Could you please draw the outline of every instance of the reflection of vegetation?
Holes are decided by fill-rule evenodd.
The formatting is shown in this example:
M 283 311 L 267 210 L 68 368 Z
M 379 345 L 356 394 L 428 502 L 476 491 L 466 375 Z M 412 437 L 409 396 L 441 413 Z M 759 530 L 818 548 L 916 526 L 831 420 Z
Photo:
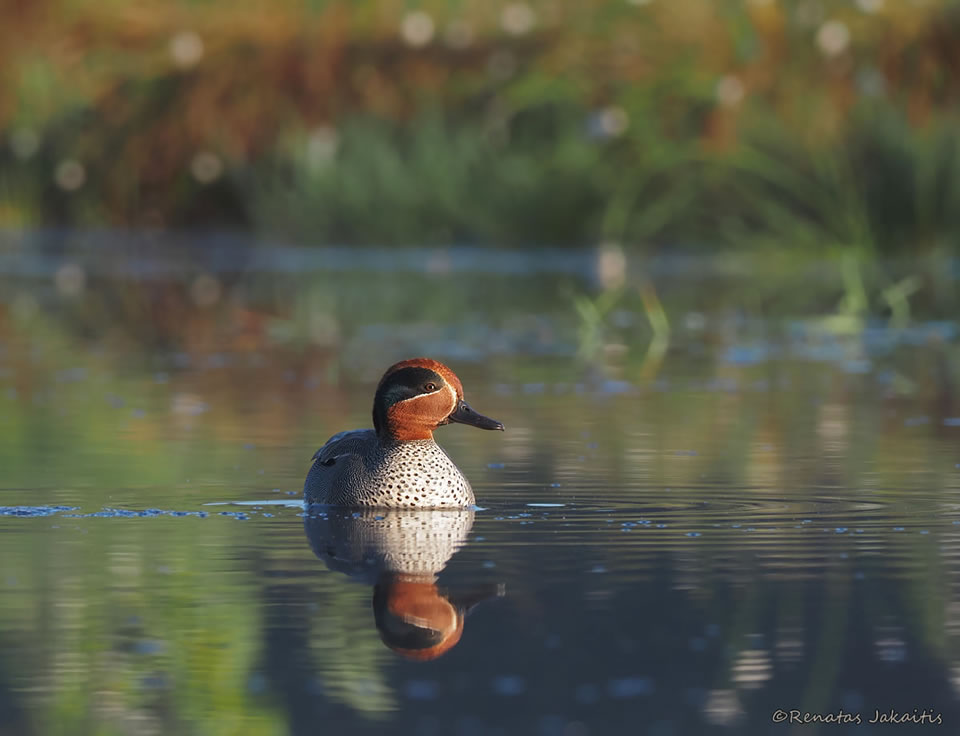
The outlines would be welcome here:
M 819 276 L 818 266 L 791 260 L 780 273 L 758 278 L 707 271 L 700 278 L 657 279 L 658 292 L 650 292 L 633 277 L 591 299 L 563 275 L 491 277 L 442 271 L 438 275 L 356 272 L 310 273 L 279 279 L 264 273 L 234 285 L 238 298 L 226 294 L 217 308 L 197 308 L 175 285 L 153 284 L 166 308 L 111 315 L 111 307 L 143 289 L 109 281 L 69 301 L 69 318 L 35 305 L 29 312 L 13 305 L 0 315 L 0 330 L 10 346 L 0 368 L 0 431 L 5 436 L 0 448 L 6 482 L 16 487 L 72 488 L 94 476 L 101 487 L 201 487 L 239 468 L 248 475 L 244 485 L 266 485 L 248 445 L 301 448 L 291 461 L 304 463 L 318 442 L 341 428 L 369 423 L 369 396 L 351 397 L 355 388 L 376 380 L 380 368 L 366 357 L 373 347 L 385 361 L 423 351 L 463 356 L 463 370 L 481 385 L 495 375 L 502 381 L 551 385 L 604 377 L 624 380 L 626 389 L 647 389 L 663 382 L 691 380 L 714 391 L 709 402 L 729 401 L 746 412 L 732 417 L 740 441 L 730 459 L 730 470 L 743 473 L 744 455 L 757 433 L 770 432 L 769 419 L 742 397 L 724 399 L 719 387 L 742 392 L 757 384 L 772 392 L 791 379 L 799 391 L 814 391 L 813 376 L 829 382 L 836 373 L 872 376 L 879 391 L 937 405 L 930 432 L 949 407 L 935 403 L 950 392 L 957 356 L 949 324 L 841 332 L 814 322 L 738 321 L 736 309 L 775 315 L 830 305 L 844 286 Z M 810 442 L 787 417 L 804 417 L 804 428 L 816 423 L 811 408 L 777 392 L 785 413 L 773 421 L 791 447 Z M 681 393 L 670 397 L 673 416 L 698 416 L 702 398 Z M 462 450 L 482 465 L 480 452 L 494 452 L 491 446 L 464 441 Z M 804 272 L 807 305 L 785 285 Z M 27 289 L 42 295 L 44 288 L 9 283 L 16 303 Z M 93 487 L 87 500 L 109 505 L 109 492 Z M 597 373 L 584 373 L 584 364 L 571 361 L 579 349 Z M 580 315 L 556 293 L 572 294 Z M 153 351 L 145 335 L 171 347 Z M 866 407 L 852 421 L 873 421 Z M 473 368 L 468 364 L 493 356 L 497 361 Z M 670 436 L 670 423 L 655 430 L 662 439 Z M 894 446 L 902 428 L 885 435 Z M 910 346 L 929 343 L 921 353 Z M 449 442 L 464 439 L 452 431 Z
M 130 524 L 128 520 L 59 518 L 57 533 L 30 532 L 26 545 L 5 548 L 0 572 L 18 587 L 6 590 L 0 621 L 5 640 L 4 661 L 19 663 L 5 672 L 22 685 L 3 696 L 17 698 L 6 707 L 28 713 L 34 729 L 23 733 L 89 733 L 128 733 L 135 723 L 157 732 L 192 734 L 286 734 L 287 704 L 292 697 L 316 711 L 326 698 L 375 717 L 394 707 L 394 697 L 382 670 L 389 656 L 373 629 L 367 589 L 338 580 L 332 575 L 312 575 L 316 564 L 295 532 L 274 554 L 274 568 L 305 567 L 310 580 L 294 585 L 297 604 L 282 608 L 282 588 L 268 578 L 261 582 L 270 595 L 259 596 L 257 586 L 237 576 L 257 559 L 230 559 L 221 552 L 235 549 L 245 557 L 253 554 L 248 546 L 237 548 L 236 526 L 215 520 L 167 519 Z M 308 633 L 302 644 L 272 640 L 268 625 L 285 633 L 302 625 Z M 276 532 L 248 524 L 244 545 L 253 537 L 276 549 Z M 23 681 L 35 682 L 45 694 L 43 710 L 23 694 Z M 277 647 L 266 659 L 281 658 L 277 666 L 286 679 L 278 680 L 264 668 L 262 647 Z M 316 685 L 307 675 L 316 672 Z M 286 615 L 276 621 L 277 609 Z
M 109 733 L 127 733 L 133 723 L 181 733 L 235 733 L 240 723 L 256 728 L 254 733 L 273 734 L 261 701 L 247 696 L 246 686 L 256 642 L 246 634 L 255 621 L 257 609 L 218 594 L 216 587 L 197 585 L 197 581 L 217 578 L 218 563 L 202 552 L 205 545 L 225 545 L 229 529 L 212 530 L 198 537 L 195 525 L 161 524 L 137 531 L 100 521 L 79 545 L 77 523 L 62 518 L 63 535 L 30 534 L 28 543 L 16 549 L 19 565 L 5 565 L 6 579 L 17 579 L 17 587 L 4 598 L 21 601 L 28 609 L 20 613 L 4 604 L 0 629 L 17 633 L 17 641 L 4 655 L 22 650 L 18 678 L 33 678 L 48 694 L 47 708 L 32 711 L 36 733 L 59 733 L 62 729 Z M 216 727 L 202 728 L 213 708 L 217 709 Z
M 869 109 L 857 116 L 844 138 L 826 145 L 802 145 L 785 138 L 781 130 L 767 131 L 735 158 L 734 175 L 720 177 L 723 184 L 736 192 L 719 225 L 729 240 L 777 250 L 788 247 L 839 259 L 845 287 L 835 322 L 856 332 L 870 314 L 887 311 L 901 327 L 910 319 L 909 298 L 923 287 L 942 293 L 942 276 L 934 269 L 927 273 L 912 272 L 894 283 L 876 256 L 900 253 L 923 254 L 956 252 L 960 239 L 960 152 L 955 133 L 957 122 L 948 118 L 921 130 L 912 130 L 901 118 L 887 110 Z M 869 288 L 865 286 L 864 269 L 873 271 Z
M 622 292 L 618 289 L 609 289 L 603 291 L 594 298 L 584 295 L 575 296 L 573 303 L 580 320 L 578 339 L 581 356 L 591 356 L 597 353 L 602 346 L 603 342 L 605 322 L 610 313 L 622 298 Z
M 373 616 L 370 604 L 371 591 L 368 587 L 349 583 L 332 575 L 324 575 L 317 582 L 324 594 L 323 603 L 313 620 L 310 648 L 323 682 L 324 690 L 331 699 L 344 703 L 360 713 L 373 717 L 383 717 L 397 707 L 396 696 L 382 672 L 392 655 L 384 647 L 378 636 L 374 635 Z

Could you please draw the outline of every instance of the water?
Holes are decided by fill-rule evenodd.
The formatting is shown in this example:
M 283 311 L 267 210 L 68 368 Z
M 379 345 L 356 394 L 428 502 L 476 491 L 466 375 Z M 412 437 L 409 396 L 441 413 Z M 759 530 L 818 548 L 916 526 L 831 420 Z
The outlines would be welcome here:
M 55 242 L 28 250 L 7 242 L 0 287 L 0 733 L 316 733 L 481 734 L 924 733 L 938 726 L 868 724 L 878 710 L 935 719 L 948 734 L 960 723 L 960 414 L 957 323 L 918 319 L 900 328 L 878 322 L 840 331 L 811 314 L 767 315 L 735 308 L 730 295 L 765 276 L 662 267 L 656 283 L 673 325 L 666 350 L 655 349 L 639 299 L 629 293 L 595 325 L 575 305 L 598 295 L 591 254 L 568 254 L 559 266 L 470 252 L 398 255 L 387 272 L 338 250 L 332 266 L 308 254 L 192 244 L 199 250 Z M 444 426 L 436 435 L 474 484 L 479 509 L 452 515 L 347 513 L 301 507 L 299 497 L 311 453 L 334 431 L 368 425 L 373 386 L 387 363 L 421 353 L 446 360 L 459 372 L 473 407 L 504 422 L 506 434 Z M 861 716 L 861 726 L 774 723 L 778 710 L 835 718 Z M 717 287 L 709 297 L 692 297 L 705 282 Z

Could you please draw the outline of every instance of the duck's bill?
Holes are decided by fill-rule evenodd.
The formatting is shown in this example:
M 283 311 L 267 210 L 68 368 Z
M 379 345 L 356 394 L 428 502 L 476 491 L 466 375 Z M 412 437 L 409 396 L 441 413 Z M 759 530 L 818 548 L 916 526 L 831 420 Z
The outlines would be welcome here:
M 489 418 L 474 411 L 465 401 L 461 400 L 455 410 L 447 418 L 446 422 L 461 423 L 487 430 L 498 430 L 503 431 L 504 427 L 502 423 L 493 419 Z
M 506 594 L 506 588 L 505 583 L 494 583 L 485 585 L 462 592 L 454 593 L 447 596 L 448 599 L 455 607 L 466 615 L 472 612 L 475 607 L 487 600 L 504 597 Z

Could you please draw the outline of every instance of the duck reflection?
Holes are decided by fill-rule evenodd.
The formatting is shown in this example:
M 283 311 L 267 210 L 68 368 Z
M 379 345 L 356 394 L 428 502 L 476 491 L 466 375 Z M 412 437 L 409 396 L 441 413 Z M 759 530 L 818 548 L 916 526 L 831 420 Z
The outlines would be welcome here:
M 373 587 L 374 622 L 383 642 L 396 653 L 411 660 L 426 661 L 440 657 L 456 645 L 462 636 L 465 617 L 479 602 L 504 595 L 504 584 L 487 585 L 463 591 L 454 591 L 437 587 L 437 576 L 460 547 L 464 545 L 472 527 L 474 512 L 470 510 L 429 510 L 377 509 L 354 511 L 325 507 L 311 509 L 305 519 L 305 530 L 312 550 L 329 568 Z

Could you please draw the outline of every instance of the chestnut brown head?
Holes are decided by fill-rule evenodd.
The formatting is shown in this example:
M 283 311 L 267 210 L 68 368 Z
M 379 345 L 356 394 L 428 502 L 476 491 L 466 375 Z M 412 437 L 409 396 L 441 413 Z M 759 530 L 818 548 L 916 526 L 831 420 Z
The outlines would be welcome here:
M 379 437 L 401 441 L 430 439 L 435 428 L 450 423 L 462 423 L 482 429 L 504 430 L 502 423 L 477 413 L 464 401 L 462 384 L 453 371 L 440 362 L 425 357 L 400 362 L 390 367 L 379 383 L 374 400 L 373 415 L 374 427 Z

